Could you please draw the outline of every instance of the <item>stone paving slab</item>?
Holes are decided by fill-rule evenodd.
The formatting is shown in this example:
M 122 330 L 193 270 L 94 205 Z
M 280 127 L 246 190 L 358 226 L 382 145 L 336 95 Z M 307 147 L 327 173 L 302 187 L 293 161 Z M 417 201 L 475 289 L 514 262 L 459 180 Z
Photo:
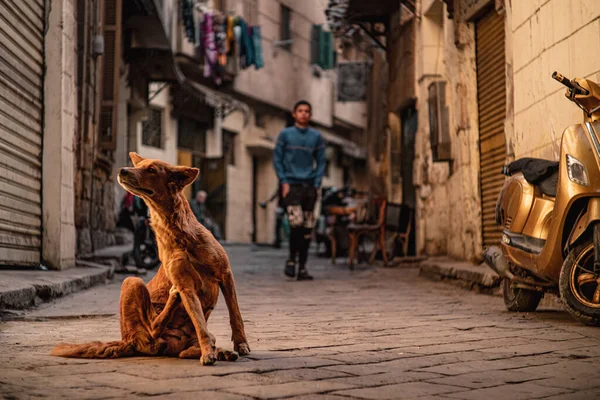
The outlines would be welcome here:
M 88 267 L 78 267 L 62 271 L 22 270 L 0 270 L 0 312 L 8 310 L 21 310 L 30 308 L 41 304 L 91 287 L 95 285 L 106 283 L 113 275 L 115 268 L 99 264 L 87 263 Z
M 0 323 L 0 397 L 16 399 L 38 397 L 59 398 L 137 398 L 194 399 L 201 398 L 238 400 L 272 398 L 330 400 L 357 399 L 461 399 L 600 398 L 600 370 L 600 329 L 580 325 L 559 307 L 547 303 L 539 313 L 508 313 L 500 298 L 467 292 L 454 286 L 423 279 L 415 268 L 381 268 L 359 265 L 353 272 L 343 265 L 331 265 L 327 259 L 313 259 L 310 270 L 317 280 L 310 282 L 297 282 L 281 276 L 286 252 L 236 246 L 227 248 L 235 275 L 239 302 L 253 354 L 232 363 L 219 362 L 214 367 L 204 367 L 196 360 L 156 357 L 125 358 L 114 360 L 82 360 L 51 357 L 48 353 L 55 343 L 116 340 L 120 337 L 118 310 L 120 280 L 46 304 L 16 320 Z M 220 346 L 231 349 L 229 319 L 224 302 L 221 298 L 207 325 Z

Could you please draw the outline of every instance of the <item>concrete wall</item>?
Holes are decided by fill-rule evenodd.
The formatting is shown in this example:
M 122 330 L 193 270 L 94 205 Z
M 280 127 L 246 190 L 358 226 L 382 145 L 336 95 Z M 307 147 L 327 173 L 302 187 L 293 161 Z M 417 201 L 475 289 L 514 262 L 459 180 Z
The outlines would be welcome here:
M 75 266 L 76 235 L 74 217 L 74 160 L 73 148 L 76 126 L 76 51 L 77 39 L 74 0 L 55 0 L 50 3 L 47 31 L 45 38 L 46 73 L 44 79 L 44 138 L 42 187 L 43 205 L 42 213 L 43 223 L 42 248 L 43 262 L 49 267 L 55 269 L 63 269 Z
M 252 157 L 246 148 L 246 144 L 252 134 L 251 126 L 244 126 L 244 115 L 240 112 L 236 112 L 229 115 L 225 120 L 223 124 L 223 128 L 237 133 L 238 135 L 234 149 L 236 162 L 235 166 L 229 165 L 227 168 L 227 213 L 226 224 L 227 240 L 234 242 L 247 243 L 251 242 L 253 229 L 252 220 L 252 196 L 253 192 L 252 183 Z
M 516 158 L 527 156 L 558 160 L 561 135 L 565 128 L 582 120 L 582 111 L 564 97 L 565 87 L 551 78 L 552 71 L 558 71 L 569 78 L 589 78 L 600 82 L 600 4 L 594 0 L 571 0 L 567 2 L 560 0 L 512 1 L 510 34 L 514 43 L 513 57 L 514 83 L 514 135 L 507 136 L 507 145 Z
M 291 110 L 294 103 L 300 99 L 305 99 L 312 103 L 314 111 L 313 120 L 318 123 L 327 126 L 332 126 L 333 104 L 333 71 L 323 71 L 320 78 L 313 76 L 310 61 L 310 45 L 311 25 L 316 24 L 325 24 L 325 17 L 323 12 L 324 4 L 318 0 L 292 1 L 260 0 L 258 4 L 258 17 L 257 24 L 261 26 L 263 38 L 263 54 L 265 66 L 259 70 L 252 68 L 241 71 L 237 77 L 234 86 L 236 91 L 276 107 Z M 280 10 L 281 4 L 285 4 L 292 9 L 291 22 L 291 34 L 294 41 L 290 51 L 275 46 L 273 42 L 280 39 Z
M 417 190 L 417 218 L 416 222 L 417 252 L 431 255 L 445 254 L 464 259 L 475 259 L 481 250 L 481 222 L 478 174 L 479 167 L 476 70 L 475 65 L 474 34 L 472 26 L 467 30 L 464 42 L 459 48 L 455 44 L 455 21 L 447 19 L 445 7 L 440 0 L 424 2 L 421 21 L 417 29 L 418 129 L 415 148 L 414 179 Z M 428 99 L 428 86 L 436 80 L 446 80 L 446 97 L 450 115 L 449 120 L 453 162 L 433 162 L 430 138 Z

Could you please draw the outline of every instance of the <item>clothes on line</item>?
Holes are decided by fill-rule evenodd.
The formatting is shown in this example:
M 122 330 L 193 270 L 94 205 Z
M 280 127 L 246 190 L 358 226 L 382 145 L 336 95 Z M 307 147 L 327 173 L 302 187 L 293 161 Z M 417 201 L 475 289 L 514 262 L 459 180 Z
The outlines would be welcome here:
M 181 16 L 187 40 L 195 45 L 197 55 L 204 59 L 204 77 L 212 76 L 217 84 L 220 84 L 226 68 L 230 69 L 237 63 L 242 70 L 254 65 L 257 70 L 264 67 L 261 26 L 250 26 L 243 17 L 230 15 L 226 15 L 219 11 L 205 10 L 196 4 L 195 0 L 182 0 Z

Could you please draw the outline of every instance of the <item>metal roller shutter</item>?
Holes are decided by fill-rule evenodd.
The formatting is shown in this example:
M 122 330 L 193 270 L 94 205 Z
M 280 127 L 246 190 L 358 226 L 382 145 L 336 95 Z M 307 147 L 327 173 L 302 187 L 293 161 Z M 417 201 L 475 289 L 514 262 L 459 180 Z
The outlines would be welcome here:
M 41 235 L 41 170 L 42 140 L 44 29 L 44 0 L 2 0 L 0 4 L 0 264 L 15 265 L 34 265 L 40 263 Z
M 502 229 L 495 223 L 495 205 L 505 178 L 500 173 L 505 161 L 505 144 L 504 123 L 506 115 L 505 47 L 504 17 L 493 10 L 476 22 L 476 50 L 479 120 L 480 170 L 480 182 L 482 210 L 483 245 L 488 246 L 500 243 Z

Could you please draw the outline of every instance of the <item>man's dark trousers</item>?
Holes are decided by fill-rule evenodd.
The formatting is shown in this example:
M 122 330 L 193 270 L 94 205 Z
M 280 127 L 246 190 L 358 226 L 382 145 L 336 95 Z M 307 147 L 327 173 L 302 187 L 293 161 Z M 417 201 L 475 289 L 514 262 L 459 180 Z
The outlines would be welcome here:
M 307 261 L 309 248 L 312 235 L 312 230 L 314 223 L 314 209 L 317 198 L 317 189 L 312 184 L 291 184 L 289 192 L 283 200 L 283 204 L 287 213 L 290 226 L 290 260 L 295 261 L 297 254 L 301 270 L 305 267 Z

